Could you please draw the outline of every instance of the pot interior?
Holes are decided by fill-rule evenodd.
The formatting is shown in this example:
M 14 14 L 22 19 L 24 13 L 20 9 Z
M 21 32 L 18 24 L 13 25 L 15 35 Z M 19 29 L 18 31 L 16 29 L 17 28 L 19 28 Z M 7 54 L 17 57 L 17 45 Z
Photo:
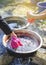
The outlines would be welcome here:
M 10 39 L 8 42 L 8 38 L 7 40 L 5 35 L 4 34 L 3 41 L 3 45 L 12 51 L 16 53 L 31 53 L 36 51 L 40 48 L 42 44 L 42 40 L 40 36 L 38 36 L 40 35 L 32 31 L 22 30 L 18 30 L 20 31 L 14 31 L 17 35 L 21 42 L 22 42 L 23 46 L 19 46 L 18 48 L 14 49 L 11 47 Z
M 26 19 L 25 19 L 21 17 L 16 16 L 12 16 L 10 17 L 6 17 L 5 19 L 7 23 L 8 23 L 10 28 L 13 29 L 17 30 L 15 29 L 19 30 L 18 29 L 26 28 L 29 24 Z

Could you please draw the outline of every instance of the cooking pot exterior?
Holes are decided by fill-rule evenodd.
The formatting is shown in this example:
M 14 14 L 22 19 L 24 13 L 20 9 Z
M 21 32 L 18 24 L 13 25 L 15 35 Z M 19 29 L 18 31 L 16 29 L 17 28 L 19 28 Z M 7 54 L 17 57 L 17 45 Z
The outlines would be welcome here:
M 19 52 L 14 52 L 14 50 L 13 49 L 9 49 L 8 47 L 6 47 L 6 42 L 4 41 L 5 40 L 5 35 L 3 36 L 3 44 L 6 48 L 9 54 L 15 56 L 15 57 L 31 57 L 34 56 L 37 50 L 42 46 L 42 39 L 41 36 L 37 33 L 33 31 L 25 30 L 24 28 L 23 30 L 17 30 L 17 31 L 14 31 L 15 33 L 20 33 L 21 32 L 21 33 L 25 33 L 25 32 L 28 33 L 29 35 L 30 33 L 33 34 L 32 36 L 35 36 L 37 40 L 37 38 L 40 43 L 38 43 L 39 45 L 36 49 L 33 50 L 34 51 L 24 52 L 24 53 L 23 52 L 20 53 Z M 30 36 L 31 36 L 31 35 Z

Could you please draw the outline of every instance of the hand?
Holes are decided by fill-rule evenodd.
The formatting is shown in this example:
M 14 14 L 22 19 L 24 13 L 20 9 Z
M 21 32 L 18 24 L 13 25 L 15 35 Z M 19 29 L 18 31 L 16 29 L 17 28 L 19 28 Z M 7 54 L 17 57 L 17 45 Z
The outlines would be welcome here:
M 12 37 L 13 36 L 17 37 L 17 36 L 13 31 L 10 36 Z
M 12 36 L 16 36 L 17 38 L 17 35 L 13 32 L 8 35 L 6 35 L 6 40 L 10 39 Z
M 30 23 L 32 20 L 29 19 L 32 19 L 34 20 L 32 21 L 37 20 L 42 20 L 40 19 L 45 20 L 46 18 L 46 10 L 45 10 L 41 12 L 37 14 L 36 14 L 32 12 L 28 12 L 27 15 L 27 20 L 28 18 Z

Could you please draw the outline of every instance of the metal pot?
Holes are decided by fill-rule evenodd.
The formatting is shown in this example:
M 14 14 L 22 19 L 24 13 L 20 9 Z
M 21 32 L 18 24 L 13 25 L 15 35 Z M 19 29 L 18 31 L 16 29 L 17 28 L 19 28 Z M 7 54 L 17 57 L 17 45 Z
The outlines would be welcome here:
M 19 16 L 8 16 L 10 17 L 6 17 L 4 18 L 9 25 L 9 27 L 13 30 L 18 30 L 26 28 L 30 25 L 29 24 L 27 20 L 27 19 L 24 18 Z
M 27 33 L 29 38 L 32 37 L 33 40 L 33 37 L 35 41 L 35 38 L 38 43 L 35 43 L 39 45 L 34 49 L 30 51 L 30 50 L 26 52 L 21 51 L 23 52 L 20 53 L 19 51 L 17 52 L 12 49 L 9 49 L 7 46 L 7 44 L 6 35 L 3 36 L 3 44 L 6 48 L 7 49 L 9 54 L 14 55 L 16 57 L 28 57 L 32 56 L 30 57 L 34 56 L 35 52 L 42 46 L 42 39 L 39 34 L 33 31 L 22 29 L 24 30 L 20 30 L 14 31 L 17 35 L 18 36 L 22 37 L 20 36 L 22 35 L 27 36 Z
M 38 8 L 39 6 L 38 11 L 41 12 L 46 9 L 46 2 L 38 2 L 37 4 Z

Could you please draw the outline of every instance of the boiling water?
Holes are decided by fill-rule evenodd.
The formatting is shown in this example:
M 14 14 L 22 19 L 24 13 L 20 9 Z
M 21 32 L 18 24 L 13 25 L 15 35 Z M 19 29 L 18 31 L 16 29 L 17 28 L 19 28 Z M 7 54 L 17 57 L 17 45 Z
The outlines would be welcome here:
M 39 46 L 38 42 L 39 41 L 34 38 L 30 38 L 25 36 L 23 37 L 19 37 L 20 41 L 22 42 L 23 46 L 20 46 L 16 49 L 12 49 L 11 45 L 11 41 L 8 42 L 7 47 L 10 49 L 14 50 L 14 52 L 24 53 L 29 52 L 34 50 Z

